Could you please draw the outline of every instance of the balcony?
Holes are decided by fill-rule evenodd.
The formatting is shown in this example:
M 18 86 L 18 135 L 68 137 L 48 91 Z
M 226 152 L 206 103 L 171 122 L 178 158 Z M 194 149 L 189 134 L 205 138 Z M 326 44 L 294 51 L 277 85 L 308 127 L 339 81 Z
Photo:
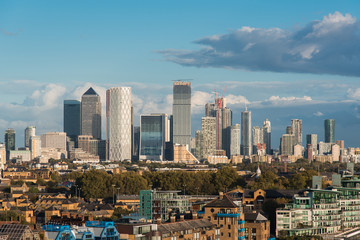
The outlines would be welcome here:
M 240 236 L 242 237 L 238 237 L 238 240 L 246 239 L 245 238 L 245 236 Z
M 238 224 L 245 224 L 245 221 L 243 219 L 242 221 L 238 221 Z
M 239 213 L 234 213 L 236 214 L 232 213 L 217 213 L 217 217 L 240 217 L 241 214 Z
M 238 232 L 245 232 L 245 228 L 240 228 L 242 229 L 238 229 Z

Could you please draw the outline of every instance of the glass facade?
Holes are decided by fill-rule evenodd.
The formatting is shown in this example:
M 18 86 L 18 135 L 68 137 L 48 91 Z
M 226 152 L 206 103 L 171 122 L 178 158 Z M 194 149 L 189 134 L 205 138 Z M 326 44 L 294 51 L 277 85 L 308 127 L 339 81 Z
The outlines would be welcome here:
M 324 121 L 325 135 L 325 142 L 328 143 L 335 143 L 335 120 L 333 119 L 327 119 Z
M 100 96 L 91 88 L 90 88 L 82 95 L 81 104 L 81 135 L 88 135 L 93 136 L 94 139 L 101 139 L 101 105 Z
M 156 160 L 160 161 L 164 160 L 165 136 L 165 122 L 168 117 L 164 114 L 156 115 L 141 115 L 140 142 L 140 160 Z
M 191 83 L 189 82 L 176 81 L 173 85 L 173 144 L 182 144 L 190 146 L 191 130 Z
M 64 108 L 63 117 L 64 117 L 63 121 L 64 132 L 73 140 L 74 140 L 80 135 L 81 111 L 81 105 L 80 101 L 74 100 L 64 100 Z
M 242 112 L 241 115 L 241 154 L 247 156 L 251 155 L 252 154 L 251 137 L 251 112 L 247 111 Z

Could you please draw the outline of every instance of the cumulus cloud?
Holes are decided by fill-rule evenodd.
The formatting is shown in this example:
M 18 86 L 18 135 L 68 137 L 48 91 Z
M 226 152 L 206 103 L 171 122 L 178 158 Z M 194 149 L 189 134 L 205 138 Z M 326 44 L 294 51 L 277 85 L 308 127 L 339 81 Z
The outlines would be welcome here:
M 202 46 L 200 50 L 181 50 L 171 49 L 159 51 L 167 60 L 186 66 L 227 68 L 232 69 L 243 69 L 255 71 L 290 72 L 323 74 L 321 73 L 354 76 L 360 76 L 360 34 L 358 34 L 360 29 L 360 23 L 353 15 L 337 12 L 324 16 L 322 20 L 315 20 L 303 27 L 291 30 L 287 30 L 276 28 L 271 28 L 267 29 L 261 28 L 244 27 L 226 34 L 205 37 L 193 42 Z
M 360 88 L 353 89 L 349 88 L 351 89 L 348 89 L 347 93 L 349 98 L 356 100 L 360 100 Z
M 319 117 L 320 117 L 324 115 L 322 112 L 318 111 L 316 112 L 312 115 Z
M 280 106 L 299 105 L 308 104 L 312 102 L 312 98 L 308 96 L 298 97 L 290 96 L 292 97 L 285 97 L 275 96 L 271 96 L 271 97 L 267 99 L 260 104 L 265 105 Z

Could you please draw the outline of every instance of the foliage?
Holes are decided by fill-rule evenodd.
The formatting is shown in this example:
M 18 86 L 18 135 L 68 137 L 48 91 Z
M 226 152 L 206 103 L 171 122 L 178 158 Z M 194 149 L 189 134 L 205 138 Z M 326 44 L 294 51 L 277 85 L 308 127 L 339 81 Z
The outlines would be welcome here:
M 30 187 L 29 189 L 29 193 L 39 193 L 39 189 L 35 187 Z
M 128 214 L 133 213 L 133 211 L 129 211 L 129 210 L 118 207 L 119 208 L 115 208 L 114 212 L 111 218 L 112 220 L 116 220 L 120 218 L 124 215 L 130 215 Z

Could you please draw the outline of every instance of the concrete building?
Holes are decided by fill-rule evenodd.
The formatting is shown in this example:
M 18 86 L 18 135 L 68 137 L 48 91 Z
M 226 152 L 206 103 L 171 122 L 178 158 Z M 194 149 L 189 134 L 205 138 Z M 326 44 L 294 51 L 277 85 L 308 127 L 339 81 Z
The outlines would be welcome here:
M 245 111 L 241 113 L 241 154 L 246 156 L 250 156 L 252 153 L 251 134 L 251 112 L 246 109 Z
M 197 130 L 195 133 L 195 157 L 199 159 L 201 159 L 201 155 L 202 143 L 202 134 L 200 130 Z
M 296 144 L 294 147 L 293 155 L 297 157 L 303 157 L 304 155 L 304 147 L 301 145 L 300 144 Z
M 145 114 L 140 116 L 140 158 L 138 159 L 142 160 L 165 161 L 165 147 L 166 137 L 168 134 L 168 126 L 169 124 L 167 114 Z
M 324 121 L 325 139 L 325 143 L 335 143 L 335 120 L 333 119 L 327 119 Z
M 107 92 L 107 131 L 108 151 L 108 159 L 111 161 L 118 161 L 131 160 L 132 155 L 131 152 L 132 139 L 131 124 L 131 118 L 132 96 L 130 87 L 111 87 Z
M 6 130 L 5 129 L 5 134 L 4 138 L 5 142 L 6 154 L 7 158 L 5 159 L 9 160 L 10 152 L 11 150 L 15 150 L 16 145 L 15 142 L 15 137 L 16 131 L 14 129 L 10 128 Z
M 232 156 L 236 155 L 240 155 L 241 151 L 240 148 L 241 142 L 240 144 L 241 136 L 241 131 L 240 124 L 236 124 L 231 127 L 231 132 L 230 151 L 230 155 Z
M 201 159 L 207 159 L 208 155 L 213 155 L 216 149 L 217 149 L 216 142 L 216 122 L 217 122 L 215 117 L 202 117 L 201 122 L 201 132 L 202 138 Z
M 292 119 L 291 122 L 291 132 L 295 137 L 295 143 L 294 145 L 298 144 L 303 145 L 302 140 L 302 120 L 298 119 Z
M 198 164 L 199 162 L 198 160 L 189 150 L 187 145 L 174 144 L 173 149 L 173 158 L 174 163 L 178 163 L 193 164 Z
M 295 135 L 291 134 L 283 134 L 280 141 L 280 150 L 282 155 L 293 155 L 293 152 L 296 140 L 295 139 Z
M 331 154 L 331 148 L 333 144 L 334 143 L 328 143 L 320 141 L 318 145 L 318 155 L 326 155 Z
M 93 155 L 98 156 L 99 156 L 99 159 L 104 160 L 106 159 L 106 142 L 105 140 L 95 139 L 90 135 L 79 135 L 77 138 L 78 148 L 80 148 L 84 151 Z M 74 151 L 75 151 L 75 149 L 71 150 Z
M 317 134 L 307 134 L 306 137 L 306 146 L 308 146 L 310 144 L 312 151 L 312 156 L 316 155 L 317 153 Z
M 32 136 L 30 139 L 30 147 L 31 155 L 31 159 L 33 159 L 37 158 L 41 156 L 41 140 L 40 136 Z
M 182 81 L 174 81 L 173 86 L 173 113 L 172 111 L 173 118 L 173 144 L 184 144 L 190 146 L 191 130 L 191 83 Z
M 253 149 L 252 151 L 254 154 L 257 153 L 258 148 L 258 144 L 262 144 L 263 142 L 263 132 L 262 132 L 260 127 L 256 126 L 255 125 L 252 129 L 252 145 Z
M 1 143 L 0 144 L 0 164 L 1 164 L 5 165 L 6 163 L 6 151 L 5 144 Z
M 76 140 L 77 136 L 81 134 L 81 102 L 77 100 L 64 100 L 63 119 L 63 131 L 74 141 Z
M 31 137 L 36 135 L 36 130 L 35 126 L 28 126 L 25 130 L 25 145 L 23 145 L 27 148 L 30 148 L 30 139 Z
M 100 97 L 91 86 L 82 96 L 81 101 L 81 135 L 90 135 L 94 137 L 96 139 L 101 139 L 101 102 Z
M 66 142 L 67 137 L 65 132 L 49 132 L 45 134 L 42 134 L 41 137 L 41 148 L 53 148 L 60 149 L 66 151 L 66 146 L 67 140 Z
M 339 162 L 340 160 L 340 146 L 336 144 L 333 144 L 331 148 L 331 154 L 333 162 Z
M 28 150 L 10 150 L 10 152 L 9 159 L 12 160 L 20 160 L 22 162 L 29 162 L 31 159 L 31 152 Z

